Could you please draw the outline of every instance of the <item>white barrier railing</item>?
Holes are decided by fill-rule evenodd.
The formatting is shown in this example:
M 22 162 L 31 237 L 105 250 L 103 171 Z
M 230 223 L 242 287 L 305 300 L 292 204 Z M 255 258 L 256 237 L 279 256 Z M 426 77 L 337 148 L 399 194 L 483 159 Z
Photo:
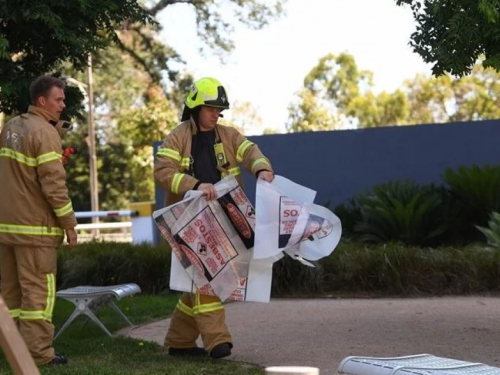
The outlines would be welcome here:
M 127 222 L 123 222 L 101 223 L 79 224 L 78 224 L 75 229 L 78 230 L 83 230 L 104 229 L 117 229 L 132 228 L 132 223 L 133 222 L 129 221 Z
M 109 217 L 117 217 L 130 216 L 132 217 L 137 215 L 137 211 L 131 210 L 120 210 L 116 211 L 87 211 L 75 212 L 76 219 L 81 218 L 93 218 L 98 217 L 96 218 Z
M 131 221 L 107 222 L 103 222 L 79 224 L 75 228 L 78 232 L 79 242 L 98 241 L 129 242 L 137 243 L 142 242 L 153 242 L 153 221 L 150 216 L 142 217 L 137 216 L 138 212 L 134 210 L 120 210 L 116 211 L 89 211 L 75 212 L 76 219 L 126 217 L 130 217 Z
M 133 242 L 132 231 L 132 221 L 122 221 L 120 222 L 103 222 L 78 224 L 75 229 L 78 233 L 79 238 L 79 242 L 100 241 L 125 242 Z M 99 218 L 134 217 L 138 212 L 130 210 L 121 210 L 117 211 L 90 211 L 74 212 L 77 219 Z

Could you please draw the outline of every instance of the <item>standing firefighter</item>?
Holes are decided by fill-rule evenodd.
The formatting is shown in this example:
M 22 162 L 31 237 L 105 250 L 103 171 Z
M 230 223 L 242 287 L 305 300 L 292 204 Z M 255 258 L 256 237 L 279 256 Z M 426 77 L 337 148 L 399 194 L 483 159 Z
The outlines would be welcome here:
M 64 364 L 68 361 L 63 356 L 56 354 L 52 346 L 54 327 L 51 321 L 56 295 L 55 284 L 57 249 L 61 244 L 66 233 L 68 245 L 73 248 L 77 242 L 77 236 L 75 231 L 76 221 L 66 185 L 66 175 L 61 160 L 61 137 L 69 128 L 69 123 L 59 120 L 61 113 L 65 107 L 64 82 L 54 77 L 41 76 L 31 84 L 30 93 L 32 104 L 26 113 L 12 119 L 3 127 L 0 137 L 0 234 L 0 255 L 1 293 L 12 317 L 14 318 L 36 364 Z
M 240 162 L 250 173 L 271 183 L 274 177 L 270 163 L 261 152 L 256 144 L 249 141 L 234 128 L 224 126 L 217 123 L 222 111 L 230 108 L 225 89 L 215 78 L 203 78 L 194 83 L 185 101 L 185 106 L 180 123 L 167 137 L 157 152 L 157 162 L 155 166 L 155 176 L 160 185 L 167 190 L 167 205 L 178 202 L 188 190 L 202 190 L 207 200 L 216 199 L 216 191 L 213 185 L 229 173 L 233 174 L 241 186 L 242 178 L 239 166 Z M 169 347 L 169 355 L 203 356 L 208 353 L 212 358 L 222 358 L 230 355 L 233 344 L 230 333 L 226 325 L 224 308 L 221 300 L 217 297 L 192 293 L 183 293 L 173 314 L 164 344 Z M 205 348 L 198 348 L 195 342 L 200 334 Z

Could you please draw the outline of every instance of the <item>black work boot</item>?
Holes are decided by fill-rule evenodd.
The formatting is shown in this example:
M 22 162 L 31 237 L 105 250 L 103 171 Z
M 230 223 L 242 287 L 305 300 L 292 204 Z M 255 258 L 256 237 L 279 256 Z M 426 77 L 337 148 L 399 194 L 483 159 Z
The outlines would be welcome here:
M 59 354 L 56 354 L 54 358 L 49 362 L 46 364 L 51 365 L 64 365 L 68 363 L 68 362 L 67 358 Z
M 223 343 L 215 346 L 210 353 L 210 357 L 216 359 L 218 359 L 226 357 L 230 355 L 231 355 L 231 351 L 232 345 L 231 343 Z
M 174 348 L 170 347 L 168 351 L 170 356 L 182 356 L 199 357 L 206 356 L 207 352 L 202 348 L 198 347 L 186 348 Z

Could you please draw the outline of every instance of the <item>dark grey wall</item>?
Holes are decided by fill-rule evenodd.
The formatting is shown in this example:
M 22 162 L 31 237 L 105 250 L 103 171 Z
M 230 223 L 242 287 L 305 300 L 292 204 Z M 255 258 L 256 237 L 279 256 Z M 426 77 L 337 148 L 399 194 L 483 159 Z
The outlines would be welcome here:
M 329 201 L 332 208 L 357 194 L 377 184 L 396 179 L 412 179 L 420 183 L 440 182 L 440 176 L 445 168 L 466 165 L 500 164 L 500 120 L 491 121 L 392 127 L 358 130 L 285 134 L 248 137 L 256 143 L 271 161 L 276 173 L 317 191 L 316 203 L 323 204 Z M 247 174 L 245 178 L 248 197 L 253 201 L 255 184 L 252 177 Z M 157 190 L 157 205 L 162 206 L 164 199 L 164 193 Z

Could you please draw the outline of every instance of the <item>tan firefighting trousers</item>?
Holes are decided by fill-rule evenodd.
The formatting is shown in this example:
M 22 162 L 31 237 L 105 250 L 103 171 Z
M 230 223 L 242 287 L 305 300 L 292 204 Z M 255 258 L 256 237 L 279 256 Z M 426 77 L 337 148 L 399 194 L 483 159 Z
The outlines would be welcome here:
M 56 295 L 55 277 L 57 265 L 57 249 L 48 247 L 36 247 L 10 246 L 0 245 L 0 255 L 1 293 L 11 315 L 15 320 L 31 354 L 36 364 L 41 365 L 49 362 L 54 358 L 55 354 L 52 344 L 54 333 L 54 327 L 51 321 Z
M 165 345 L 169 347 L 178 348 L 191 348 L 197 346 L 196 341 L 200 333 L 205 350 L 209 353 L 216 346 L 223 343 L 230 343 L 232 347 L 232 339 L 225 321 L 225 312 L 223 304 L 218 297 L 188 293 L 183 293 L 172 316 L 167 334 L 165 338 Z

